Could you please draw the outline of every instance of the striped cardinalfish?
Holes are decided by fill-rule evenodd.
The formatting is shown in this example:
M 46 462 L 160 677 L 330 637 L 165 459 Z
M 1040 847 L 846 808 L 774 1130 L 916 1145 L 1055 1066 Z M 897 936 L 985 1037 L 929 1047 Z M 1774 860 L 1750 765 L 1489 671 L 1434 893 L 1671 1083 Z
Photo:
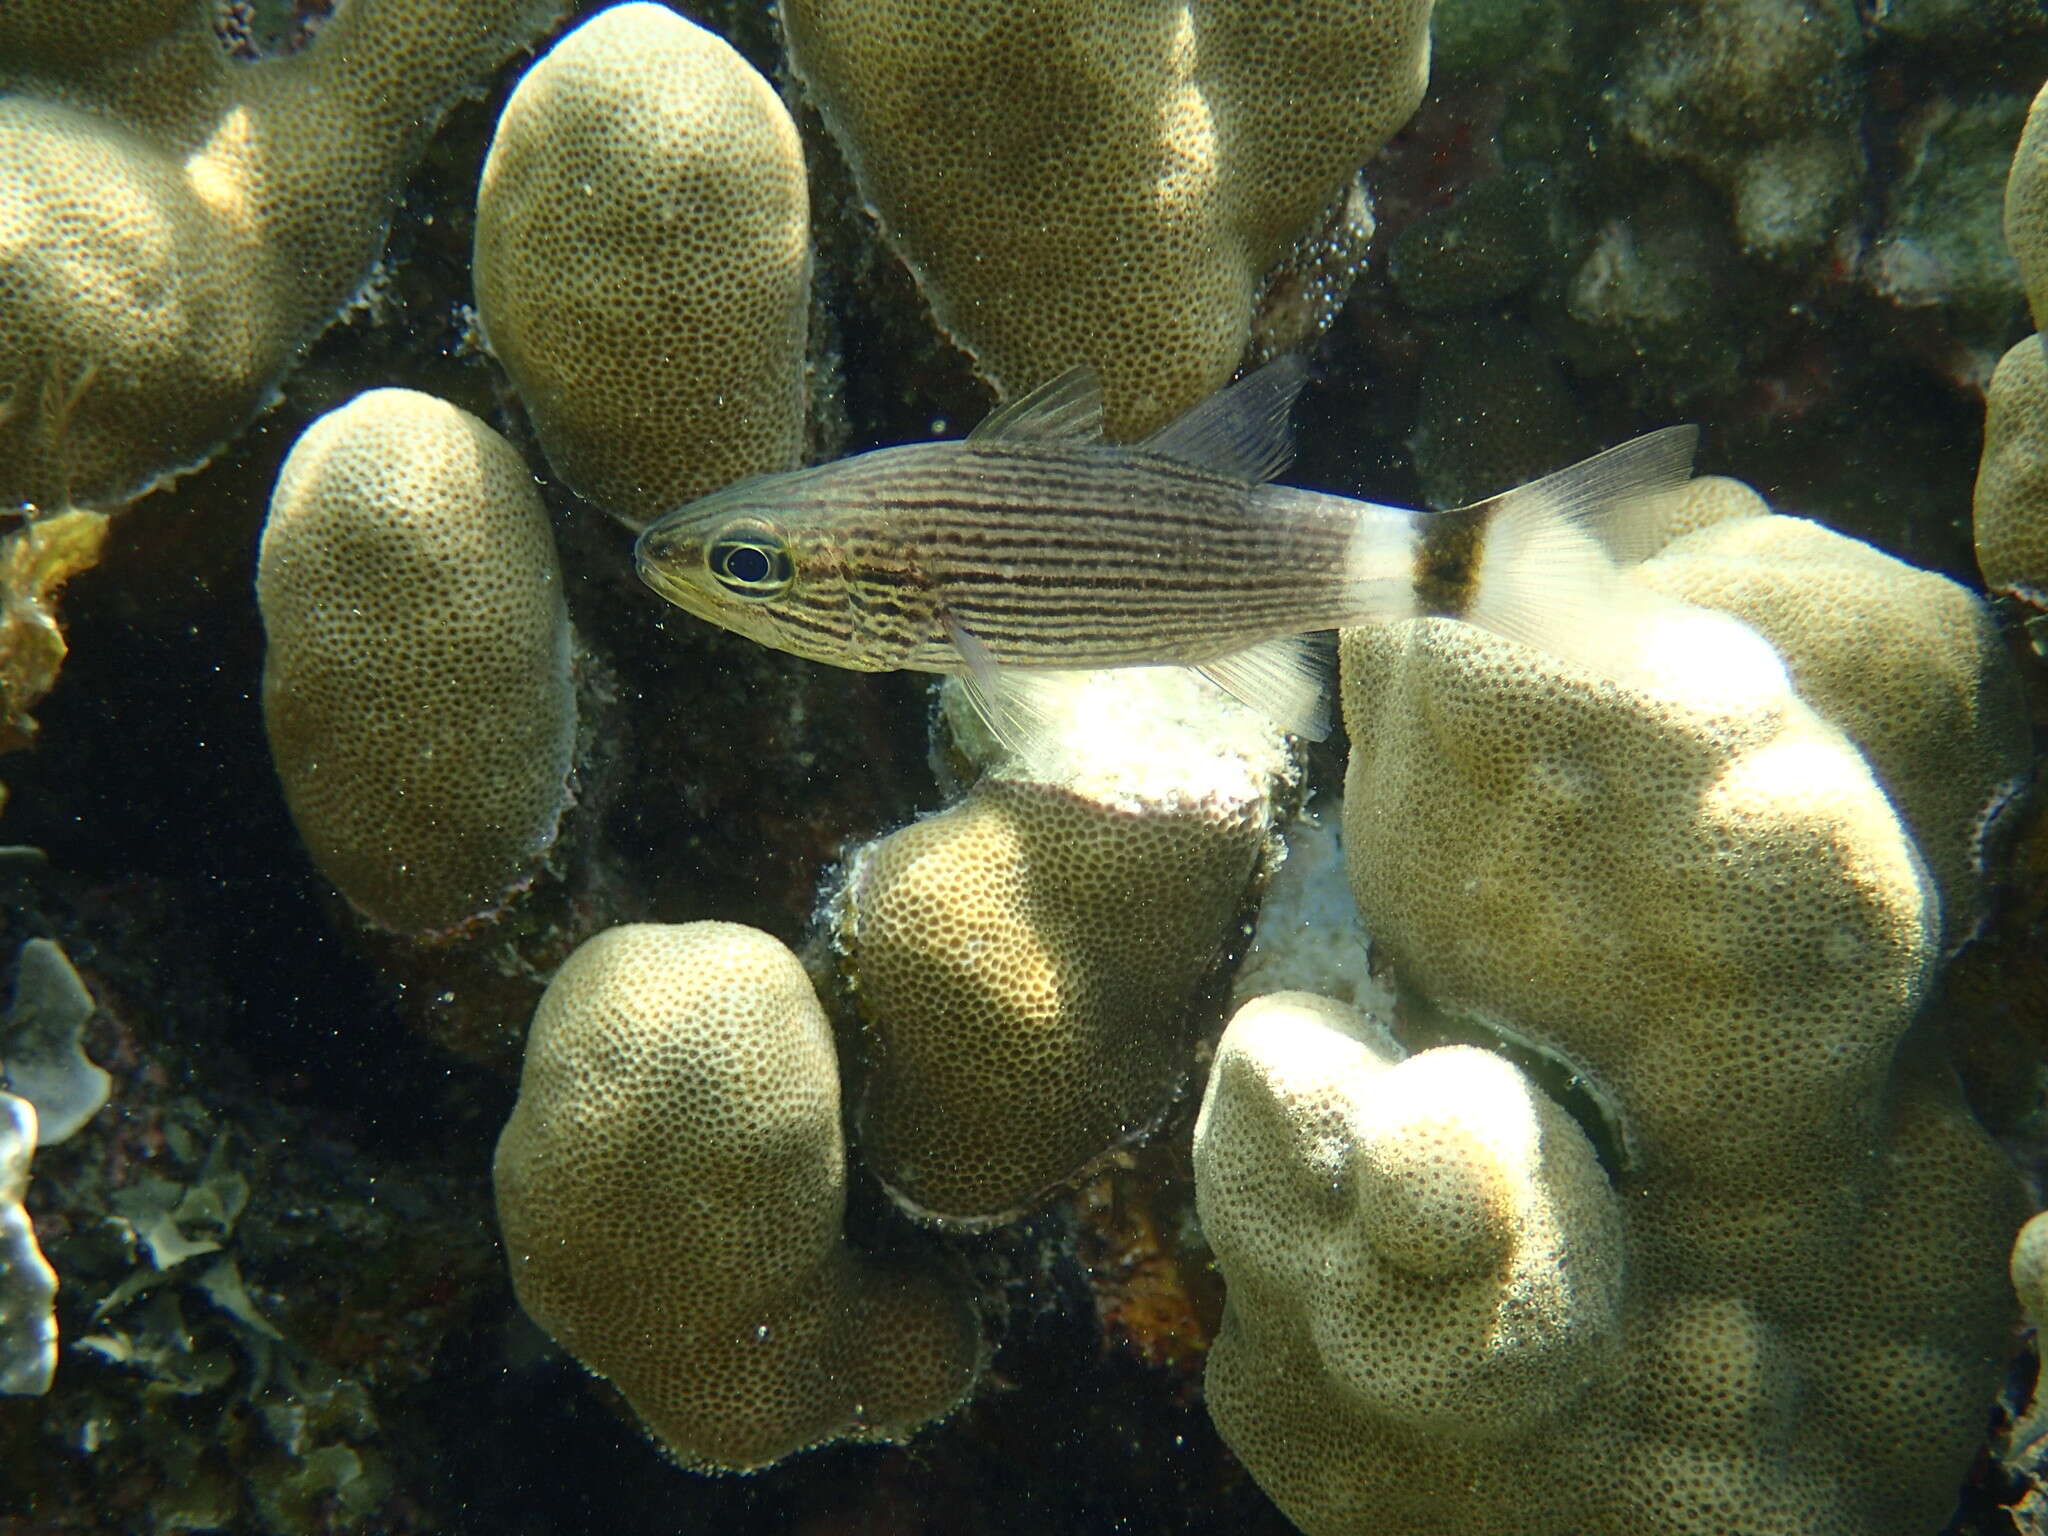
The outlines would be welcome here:
M 1032 729 L 1031 687 L 1054 672 L 1143 665 L 1190 666 L 1291 732 L 1317 739 L 1328 733 L 1328 653 L 1306 637 L 1312 632 L 1426 615 L 1465 619 L 1613 676 L 1598 610 L 1617 599 L 1616 566 L 1650 552 L 1664 496 L 1689 479 L 1696 429 L 1667 427 L 1473 506 L 1431 514 L 1271 483 L 1290 459 L 1290 409 L 1307 375 L 1300 358 L 1281 357 L 1132 446 L 1103 440 L 1100 388 L 1092 372 L 1077 368 L 994 412 L 964 439 L 885 448 L 816 467 L 752 477 L 660 517 L 639 536 L 635 565 L 646 584 L 673 605 L 770 647 L 854 670 L 912 669 L 963 675 L 976 705 L 1013 747 Z

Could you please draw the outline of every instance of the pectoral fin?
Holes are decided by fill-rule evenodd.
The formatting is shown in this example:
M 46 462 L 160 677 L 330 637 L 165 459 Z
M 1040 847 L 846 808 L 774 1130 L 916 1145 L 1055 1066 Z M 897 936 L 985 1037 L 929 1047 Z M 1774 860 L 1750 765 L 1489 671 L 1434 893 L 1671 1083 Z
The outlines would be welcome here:
M 966 666 L 961 679 L 971 706 L 993 736 L 1014 756 L 1023 757 L 1036 751 L 1052 731 L 1051 692 L 1074 674 L 1000 667 L 982 641 L 949 615 L 945 621 L 947 632 Z

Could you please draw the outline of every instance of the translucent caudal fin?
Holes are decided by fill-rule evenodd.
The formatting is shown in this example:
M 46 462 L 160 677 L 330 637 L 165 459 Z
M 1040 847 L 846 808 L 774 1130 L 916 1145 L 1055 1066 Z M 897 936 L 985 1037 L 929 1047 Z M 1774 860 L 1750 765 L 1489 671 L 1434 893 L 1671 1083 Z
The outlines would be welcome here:
M 1697 426 L 1681 425 L 1650 432 L 1479 504 L 1496 509 L 1495 516 L 1520 515 L 1570 525 L 1597 541 L 1613 561 L 1626 566 L 1652 556 L 1667 541 L 1673 514 L 1691 478 L 1698 437 Z
M 1637 642 L 1652 602 L 1647 592 L 1622 578 L 1621 570 L 1659 549 L 1690 474 L 1697 431 L 1687 426 L 1659 430 L 1469 508 L 1446 514 L 1443 534 L 1424 532 L 1423 546 L 1476 548 L 1476 565 L 1455 616 L 1620 682 L 1638 683 Z

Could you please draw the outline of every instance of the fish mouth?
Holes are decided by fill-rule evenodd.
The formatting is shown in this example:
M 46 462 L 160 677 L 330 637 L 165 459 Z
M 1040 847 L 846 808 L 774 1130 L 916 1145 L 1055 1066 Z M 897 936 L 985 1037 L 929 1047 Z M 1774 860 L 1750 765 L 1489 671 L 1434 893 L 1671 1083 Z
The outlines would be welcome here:
M 639 579 L 660 597 L 676 606 L 693 611 L 699 606 L 690 583 L 679 572 L 687 568 L 695 552 L 694 541 L 680 535 L 669 518 L 654 522 L 639 534 L 634 547 L 634 567 Z

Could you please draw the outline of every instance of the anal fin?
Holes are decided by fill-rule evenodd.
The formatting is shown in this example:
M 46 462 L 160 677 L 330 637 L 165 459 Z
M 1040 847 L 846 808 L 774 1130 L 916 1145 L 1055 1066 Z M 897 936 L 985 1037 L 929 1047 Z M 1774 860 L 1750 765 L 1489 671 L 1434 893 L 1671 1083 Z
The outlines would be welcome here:
M 1330 688 L 1332 667 L 1328 650 L 1309 635 L 1274 639 L 1198 665 L 1194 669 L 1243 704 L 1263 714 L 1283 731 L 1312 740 L 1324 740 L 1331 732 Z

